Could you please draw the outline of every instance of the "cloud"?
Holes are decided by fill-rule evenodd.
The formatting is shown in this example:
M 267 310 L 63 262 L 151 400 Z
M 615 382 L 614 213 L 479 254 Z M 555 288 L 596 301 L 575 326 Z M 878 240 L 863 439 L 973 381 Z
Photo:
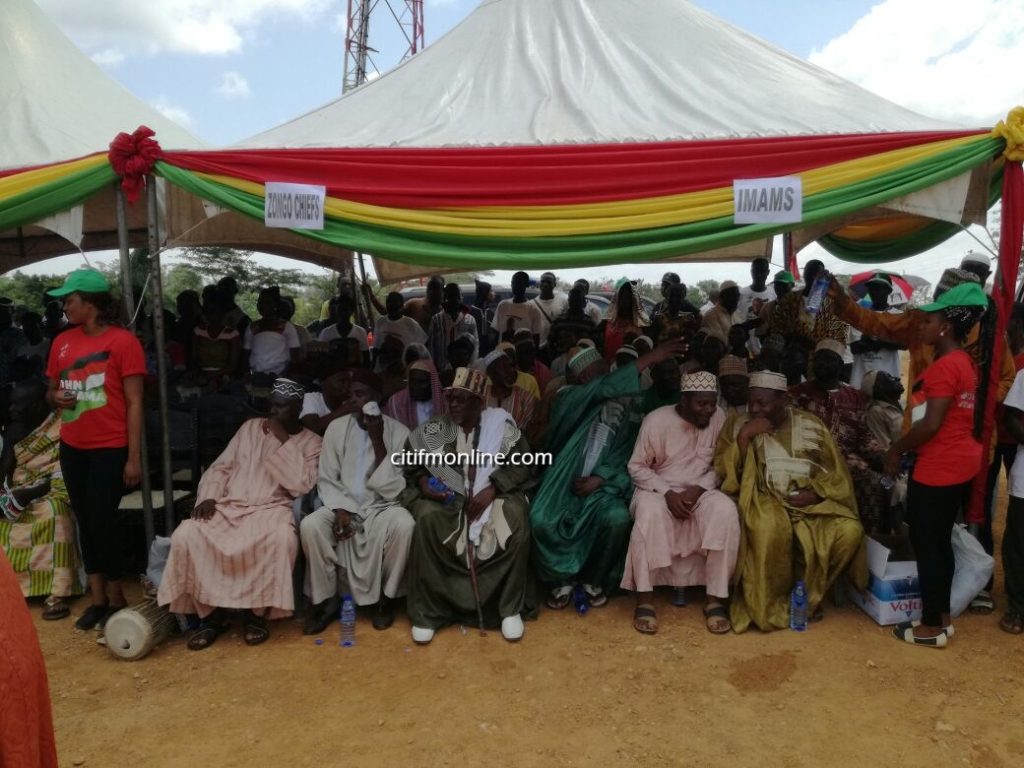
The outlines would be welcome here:
M 92 54 L 91 59 L 97 64 L 106 67 L 114 67 L 121 63 L 126 58 L 123 52 L 114 48 L 107 48 Z
M 810 61 L 896 103 L 928 115 L 974 127 L 991 125 L 1024 100 L 1024 79 L 1014 76 L 1024 58 L 1024 4 L 1018 0 L 978 0 L 968 3 L 958 0 L 881 0 L 848 31 L 810 54 Z
M 237 99 L 245 99 L 250 97 L 251 92 L 247 81 L 240 73 L 233 71 L 223 73 L 220 85 L 216 88 L 216 92 L 225 98 L 230 100 Z
M 151 102 L 152 106 L 165 117 L 182 127 L 188 130 L 194 129 L 195 125 L 195 121 L 186 109 L 178 105 L 171 102 L 167 97 L 161 95 Z
M 276 16 L 286 16 L 312 20 L 331 6 L 333 0 L 145 0 L 105 0 L 101 3 L 78 0 L 37 0 L 40 6 L 61 29 L 86 50 L 116 50 L 128 55 L 153 54 L 165 51 L 190 54 L 219 55 L 239 52 L 243 47 L 246 35 L 262 23 Z

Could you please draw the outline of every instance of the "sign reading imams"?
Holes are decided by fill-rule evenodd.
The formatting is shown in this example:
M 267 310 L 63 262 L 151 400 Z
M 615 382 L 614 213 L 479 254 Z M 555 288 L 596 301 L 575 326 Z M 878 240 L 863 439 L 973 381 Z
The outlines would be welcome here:
M 734 180 L 734 224 L 775 223 L 799 223 L 802 219 L 802 181 L 798 176 L 741 180 Z
M 324 226 L 324 206 L 326 191 L 324 186 L 274 182 L 266 182 L 265 187 L 265 226 L 272 227 L 298 229 L 313 229 L 322 230 Z

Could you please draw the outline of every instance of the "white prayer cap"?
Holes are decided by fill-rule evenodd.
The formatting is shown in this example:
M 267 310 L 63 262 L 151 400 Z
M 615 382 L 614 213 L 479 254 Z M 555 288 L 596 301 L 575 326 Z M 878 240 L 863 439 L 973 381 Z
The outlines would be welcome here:
M 770 371 L 760 371 L 750 374 L 749 388 L 753 389 L 756 388 L 773 390 L 785 392 L 788 391 L 788 383 L 786 377 L 782 374 Z
M 302 400 L 305 393 L 304 387 L 300 384 L 292 380 L 282 377 L 277 379 L 273 382 L 271 392 L 280 397 L 291 400 Z
M 508 357 L 504 350 L 499 347 L 493 350 L 487 355 L 483 359 L 481 370 L 485 371 L 495 362 L 503 358 L 508 358 Z
M 726 280 L 720 284 L 719 288 L 719 292 L 734 288 L 738 290 L 738 284 L 734 281 L 730 280 Z
M 991 268 L 991 260 L 989 256 L 983 253 L 971 250 L 962 258 L 961 267 L 962 268 L 969 264 L 976 264 Z
M 619 348 L 616 352 L 616 356 L 622 354 L 631 356 L 633 358 L 638 358 L 639 356 L 638 352 L 632 345 L 626 345 Z
M 691 373 L 681 375 L 680 392 L 706 393 L 715 393 L 719 392 L 717 379 L 714 374 L 706 371 L 698 371 Z
M 844 358 L 846 353 L 846 346 L 843 344 L 833 339 L 822 339 L 814 348 L 815 353 L 822 350 L 827 350 L 837 355 L 842 358 Z

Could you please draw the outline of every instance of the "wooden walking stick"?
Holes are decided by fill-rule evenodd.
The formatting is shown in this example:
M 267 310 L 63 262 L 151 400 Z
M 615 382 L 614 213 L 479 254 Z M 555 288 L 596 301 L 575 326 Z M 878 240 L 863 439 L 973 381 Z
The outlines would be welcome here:
M 475 550 L 470 535 L 470 521 L 467 513 L 466 518 L 466 541 L 469 573 L 476 607 L 480 636 L 487 636 L 484 626 L 483 612 L 475 561 Z M 474 487 L 476 476 L 476 466 L 471 460 L 467 468 L 467 476 L 466 503 L 468 504 L 475 494 Z M 478 425 L 473 447 L 477 449 L 480 435 L 480 426 Z M 465 504 L 463 509 L 465 513 Z

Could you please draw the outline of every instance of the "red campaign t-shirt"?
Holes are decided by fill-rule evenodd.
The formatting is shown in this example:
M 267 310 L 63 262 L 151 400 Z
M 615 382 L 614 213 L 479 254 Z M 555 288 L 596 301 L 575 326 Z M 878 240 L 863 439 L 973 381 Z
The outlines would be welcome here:
M 972 480 L 978 474 L 983 448 L 973 434 L 977 375 L 975 364 L 968 354 L 962 350 L 954 350 L 940 358 L 927 368 L 914 384 L 909 400 L 912 421 L 916 422 L 924 416 L 927 399 L 952 398 L 952 402 L 936 435 L 917 449 L 917 459 L 913 471 L 913 480 L 933 487 L 955 485 Z
M 58 388 L 75 392 L 78 398 L 75 408 L 62 410 L 61 440 L 74 448 L 89 449 L 126 447 L 128 443 L 126 406 L 123 379 L 128 376 L 146 374 L 144 353 L 140 343 L 131 332 L 117 327 L 109 327 L 99 336 L 87 336 L 80 327 L 65 331 L 55 339 L 51 348 L 46 377 L 57 381 Z

